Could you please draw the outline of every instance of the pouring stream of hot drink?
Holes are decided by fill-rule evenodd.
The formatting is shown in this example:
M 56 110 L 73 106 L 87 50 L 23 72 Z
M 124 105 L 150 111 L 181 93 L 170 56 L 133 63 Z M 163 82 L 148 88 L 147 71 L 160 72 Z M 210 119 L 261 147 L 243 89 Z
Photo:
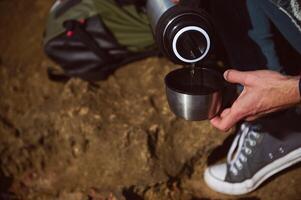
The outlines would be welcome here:
M 197 94 L 201 94 L 205 95 L 214 92 L 214 90 L 210 85 L 206 84 L 203 70 L 201 70 L 203 67 L 202 63 L 198 62 L 198 64 L 194 63 L 186 66 L 189 70 L 189 79 L 186 81 L 190 81 L 189 82 L 185 84 L 183 85 L 183 89 L 186 88 L 186 91 L 190 93 Z M 184 85 L 185 85 L 187 86 L 185 87 Z

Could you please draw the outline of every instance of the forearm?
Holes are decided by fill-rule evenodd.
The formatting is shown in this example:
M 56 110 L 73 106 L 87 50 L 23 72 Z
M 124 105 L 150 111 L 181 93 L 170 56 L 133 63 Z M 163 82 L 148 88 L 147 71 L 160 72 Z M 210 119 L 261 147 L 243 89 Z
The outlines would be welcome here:
M 282 103 L 284 105 L 282 106 L 288 105 L 292 105 L 297 104 L 301 102 L 300 85 L 300 76 L 287 76 L 280 84 L 279 82 L 279 86 L 280 88 L 281 86 L 283 93 L 278 97 L 282 99 L 276 99 L 274 100 L 279 101 L 280 107 Z

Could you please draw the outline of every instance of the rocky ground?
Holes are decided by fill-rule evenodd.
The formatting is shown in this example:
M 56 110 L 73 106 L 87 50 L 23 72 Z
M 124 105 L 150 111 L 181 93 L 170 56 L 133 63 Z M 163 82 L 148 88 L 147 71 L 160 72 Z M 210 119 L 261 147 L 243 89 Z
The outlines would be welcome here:
M 219 133 L 206 122 L 188 122 L 175 117 L 169 110 L 165 97 L 163 79 L 166 74 L 176 66 L 162 58 L 151 58 L 125 66 L 105 81 L 91 84 L 78 79 L 73 79 L 65 83 L 54 83 L 47 79 L 46 67 L 55 65 L 43 55 L 41 44 L 45 20 L 52 1 L 48 0 L 0 0 L 0 158 L 0 199 L 24 199 L 97 200 L 101 199 L 154 200 L 174 200 L 261 199 L 267 200 L 284 199 L 296 200 L 301 199 L 301 169 L 297 166 L 279 175 L 249 195 L 237 198 L 221 195 L 213 192 L 205 186 L 202 176 L 206 164 L 218 161 L 225 155 L 232 135 Z

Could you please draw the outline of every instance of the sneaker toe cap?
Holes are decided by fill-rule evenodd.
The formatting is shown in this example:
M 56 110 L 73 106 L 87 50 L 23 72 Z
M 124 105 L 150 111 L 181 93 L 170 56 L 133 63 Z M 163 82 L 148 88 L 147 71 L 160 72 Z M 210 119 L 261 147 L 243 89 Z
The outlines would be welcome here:
M 224 181 L 225 180 L 227 171 L 227 166 L 224 162 L 224 164 L 220 164 L 208 167 L 207 170 L 206 170 L 209 176 L 213 176 L 211 177 L 222 181 Z

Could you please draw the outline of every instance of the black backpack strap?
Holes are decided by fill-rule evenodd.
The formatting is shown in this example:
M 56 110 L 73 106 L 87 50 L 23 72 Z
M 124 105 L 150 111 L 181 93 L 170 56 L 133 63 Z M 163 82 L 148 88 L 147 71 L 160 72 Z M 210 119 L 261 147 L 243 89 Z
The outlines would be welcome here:
M 148 51 L 137 53 L 130 53 L 124 56 L 124 57 L 120 62 L 105 66 L 105 67 L 95 69 L 87 72 L 83 74 L 82 73 L 80 78 L 81 78 L 88 81 L 98 81 L 103 80 L 105 79 L 117 69 L 125 65 L 135 61 L 141 60 L 148 57 L 156 56 L 160 56 L 160 53 L 156 50 L 150 50 L 152 51 Z M 48 67 L 47 72 L 48 78 L 53 81 L 56 82 L 60 82 L 65 83 L 72 78 L 64 73 L 54 68 L 50 67 Z
M 96 68 L 86 73 L 81 75 L 81 78 L 88 81 L 98 81 L 107 79 L 109 75 L 111 75 L 116 70 L 121 67 L 125 65 L 136 61 L 141 60 L 148 57 L 154 56 L 158 56 L 159 54 L 160 53 L 156 50 L 150 50 L 152 51 L 148 51 L 136 53 L 129 53 L 124 55 L 122 59 L 118 62 L 104 66 L 100 68 Z
M 83 24 L 76 20 L 67 20 L 69 21 L 65 21 L 64 24 L 63 24 L 67 31 L 72 31 L 73 33 L 73 34 L 77 35 L 84 44 L 93 52 L 100 57 L 106 60 L 108 60 L 112 59 L 110 54 L 105 50 L 99 47 L 99 46 L 94 39 L 90 36 L 88 32 L 84 29 Z

